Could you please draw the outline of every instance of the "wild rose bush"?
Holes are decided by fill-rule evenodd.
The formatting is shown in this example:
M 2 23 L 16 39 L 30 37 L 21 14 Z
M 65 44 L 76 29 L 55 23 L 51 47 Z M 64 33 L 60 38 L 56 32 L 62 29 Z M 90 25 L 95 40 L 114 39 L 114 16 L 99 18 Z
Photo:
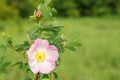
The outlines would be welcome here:
M 81 44 L 77 42 L 71 42 L 65 38 L 61 31 L 64 27 L 60 24 L 59 23 L 54 16 L 55 13 L 56 15 L 56 11 L 55 8 L 51 7 L 50 4 L 53 1 L 49 0 L 45 0 L 41 2 L 35 10 L 32 16 L 29 18 L 35 22 L 35 27 L 34 25 L 33 29 L 29 30 L 26 35 L 27 39 L 21 44 L 15 45 L 14 43 L 14 39 L 7 35 L 3 33 L 1 37 L 1 44 L 0 42 L 1 53 L 3 53 L 4 54 L 7 50 L 8 47 L 12 49 L 20 54 L 24 54 L 21 56 L 26 59 L 25 60 L 24 62 L 18 62 L 14 63 L 10 62 L 3 62 L 4 57 L 6 57 L 6 55 L 0 57 L 0 74 L 3 74 L 7 72 L 9 68 L 9 66 L 14 66 L 19 65 L 19 67 L 22 71 L 23 67 L 25 72 L 31 71 L 30 72 L 30 74 L 37 75 L 32 78 L 30 77 L 29 79 L 27 76 L 27 80 L 33 80 L 31 79 L 40 80 L 61 80 L 61 79 L 55 70 L 57 66 L 59 66 L 61 62 L 61 58 L 62 59 L 60 55 L 67 49 L 74 51 L 75 51 L 77 46 L 81 46 Z

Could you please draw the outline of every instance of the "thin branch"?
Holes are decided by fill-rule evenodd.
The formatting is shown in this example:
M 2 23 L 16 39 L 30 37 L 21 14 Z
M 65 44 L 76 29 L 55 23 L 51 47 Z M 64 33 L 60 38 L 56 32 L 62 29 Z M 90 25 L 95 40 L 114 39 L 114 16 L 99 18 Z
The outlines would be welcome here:
M 38 80 L 39 78 L 39 73 L 36 74 L 36 79 L 34 80 Z

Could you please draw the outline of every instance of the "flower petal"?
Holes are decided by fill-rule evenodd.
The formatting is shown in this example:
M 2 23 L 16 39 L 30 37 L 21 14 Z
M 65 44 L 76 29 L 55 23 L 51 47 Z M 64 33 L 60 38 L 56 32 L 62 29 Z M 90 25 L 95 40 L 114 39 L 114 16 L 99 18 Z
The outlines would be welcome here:
M 40 72 L 44 74 L 49 74 L 55 67 L 55 63 L 50 63 L 52 62 L 46 60 L 44 61 L 41 63 L 40 62 L 39 68 Z
M 46 48 L 49 44 L 47 40 L 38 39 L 34 41 L 36 42 L 34 43 L 37 47 L 38 45 L 40 49 L 40 47 L 44 48 L 42 47 Z
M 49 44 L 47 40 L 37 39 L 37 41 L 36 39 L 34 43 L 27 52 L 27 54 L 31 54 L 35 52 L 36 51 L 40 51 L 49 46 Z
M 46 50 L 46 54 L 45 52 L 46 56 L 46 59 L 54 62 L 57 60 L 59 55 L 58 52 L 57 48 L 55 46 L 51 45 L 52 46 L 48 46 Z
M 38 63 L 34 60 L 29 60 L 28 65 L 29 63 L 30 68 L 34 74 L 37 74 L 39 71 L 39 67 Z

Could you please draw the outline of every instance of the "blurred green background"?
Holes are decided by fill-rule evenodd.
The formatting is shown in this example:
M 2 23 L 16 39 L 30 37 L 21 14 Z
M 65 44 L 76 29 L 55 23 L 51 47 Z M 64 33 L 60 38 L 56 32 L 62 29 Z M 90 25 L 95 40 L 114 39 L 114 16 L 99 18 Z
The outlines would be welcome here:
M 57 9 L 59 17 L 60 16 L 67 17 L 71 17 L 88 16 L 103 16 L 116 15 L 120 15 L 120 0 L 53 0 L 53 4 L 52 5 Z M 17 17 L 28 18 L 28 16 L 32 14 L 34 9 L 39 3 L 40 2 L 45 0 L 1 0 L 0 3 L 0 18 L 4 19 L 9 18 L 15 18 Z
M 59 75 L 64 79 L 62 80 L 120 80 L 120 27 L 120 0 L 53 0 L 54 4 L 51 5 L 57 9 L 58 13 L 57 16 L 59 21 L 65 26 L 63 30 L 63 32 L 67 37 L 69 40 L 80 39 L 79 42 L 83 45 L 74 53 L 67 51 L 63 54 L 62 55 L 62 63 L 60 67 L 59 66 L 57 72 L 58 70 Z M 0 0 L 0 33 L 4 32 L 10 35 L 21 44 L 24 39 L 26 39 L 26 31 L 30 30 L 34 25 L 34 23 L 28 20 L 29 16 L 33 14 L 35 7 L 39 4 L 40 0 Z M 25 73 L 17 68 L 18 67 L 11 67 L 9 72 L 10 73 L 6 75 L 4 74 L 0 75 L 0 80 L 24 80 L 24 77 L 28 76 L 32 76 L 27 73 Z M 7 52 L 5 60 L 8 61 L 8 60 L 13 62 L 11 63 L 15 63 L 17 61 L 24 61 L 22 57 L 11 49 L 8 49 Z

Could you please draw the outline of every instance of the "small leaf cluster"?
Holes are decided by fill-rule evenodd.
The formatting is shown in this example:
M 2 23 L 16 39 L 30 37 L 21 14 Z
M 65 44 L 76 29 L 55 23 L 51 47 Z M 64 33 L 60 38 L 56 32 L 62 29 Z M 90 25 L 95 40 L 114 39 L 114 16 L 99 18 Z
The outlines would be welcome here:
M 61 79 L 56 72 L 52 72 L 49 74 L 41 74 L 38 76 L 40 80 L 61 80 Z

